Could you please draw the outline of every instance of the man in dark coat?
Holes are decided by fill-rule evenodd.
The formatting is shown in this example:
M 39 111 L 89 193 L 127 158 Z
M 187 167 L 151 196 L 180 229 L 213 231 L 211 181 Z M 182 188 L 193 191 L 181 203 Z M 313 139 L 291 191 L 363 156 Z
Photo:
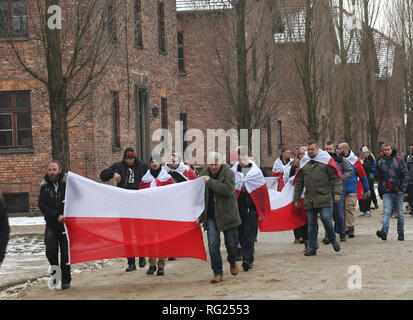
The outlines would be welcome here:
M 409 153 L 405 155 L 404 160 L 406 164 L 409 176 L 409 181 L 407 189 L 408 197 L 408 201 L 410 209 L 410 214 L 413 215 L 413 140 L 409 145 L 410 151 Z
M 138 190 L 142 178 L 149 169 L 149 166 L 136 158 L 136 154 L 133 148 L 126 148 L 124 152 L 123 160 L 114 164 L 108 168 L 102 171 L 100 175 L 100 179 L 104 182 L 108 181 L 114 177 L 118 187 L 131 190 Z M 128 262 L 128 266 L 125 272 L 136 271 L 135 259 L 136 258 L 132 257 L 127 258 Z M 146 261 L 143 257 L 139 259 L 139 265 L 142 269 L 146 265 Z
M 4 206 L 2 201 L 0 198 L 0 267 L 5 257 L 6 251 L 6 250 L 9 238 L 10 230 L 8 219 L 5 206 Z
M 62 289 L 66 289 L 70 288 L 71 277 L 70 270 L 70 265 L 68 265 L 68 243 L 64 226 L 64 206 L 66 183 L 66 174 L 62 172 L 62 167 L 58 161 L 54 160 L 48 164 L 47 172 L 41 184 L 40 192 L 38 202 L 38 207 L 43 214 L 46 222 L 45 238 L 46 254 L 48 260 L 51 266 L 59 266 L 58 255 L 59 257 L 59 247 L 61 257 L 60 264 Z

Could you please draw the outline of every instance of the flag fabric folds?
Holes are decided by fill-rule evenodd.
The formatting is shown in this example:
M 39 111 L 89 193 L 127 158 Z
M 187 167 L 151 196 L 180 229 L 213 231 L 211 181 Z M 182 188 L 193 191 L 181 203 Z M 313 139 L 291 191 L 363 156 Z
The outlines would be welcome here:
M 206 255 L 201 228 L 197 221 L 204 209 L 204 196 L 205 184 L 202 178 L 183 183 L 164 186 L 160 188 L 152 188 L 141 190 L 127 190 L 95 182 L 91 180 L 69 172 L 66 186 L 65 209 L 65 226 L 69 244 L 69 258 L 70 264 L 103 259 L 129 257 L 188 257 L 206 260 Z
M 237 162 L 232 168 L 235 175 L 235 188 L 238 196 L 242 187 L 245 187 L 251 198 L 254 202 L 259 217 L 258 221 L 258 225 L 261 232 L 271 232 L 291 230 L 295 229 L 303 225 L 307 224 L 307 216 L 302 203 L 299 210 L 294 206 L 293 201 L 294 193 L 293 178 L 288 180 L 281 192 L 277 191 L 276 183 L 277 177 L 269 178 L 265 178 L 259 168 L 254 162 L 250 161 L 253 165 L 246 175 L 237 170 L 239 163 Z

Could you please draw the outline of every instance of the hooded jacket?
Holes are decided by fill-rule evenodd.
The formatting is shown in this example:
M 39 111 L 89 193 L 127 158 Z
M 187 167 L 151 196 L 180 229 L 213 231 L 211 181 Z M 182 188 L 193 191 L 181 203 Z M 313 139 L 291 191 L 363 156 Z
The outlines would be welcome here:
M 114 164 L 108 168 L 102 171 L 100 175 L 100 179 L 104 182 L 108 181 L 113 178 L 114 174 L 117 173 L 121 176 L 121 181 L 117 185 L 117 187 L 128 189 L 138 190 L 141 182 L 142 178 L 149 169 L 148 165 L 142 162 L 135 157 L 135 162 L 130 168 L 125 161 L 126 155 L 129 152 L 134 152 L 133 148 L 127 148 L 124 152 L 123 160 Z M 131 174 L 133 174 L 133 179 L 131 180 Z M 134 181 L 132 183 L 128 183 L 128 181 Z
M 392 154 L 388 157 L 384 154 L 377 162 L 377 179 L 379 183 L 383 193 L 391 193 L 406 192 L 407 187 L 409 179 L 406 165 L 403 159 L 397 155 L 397 151 L 393 150 Z
M 40 192 L 38 202 L 38 206 L 40 210 L 43 214 L 46 222 L 46 226 L 54 227 L 63 226 L 58 221 L 58 217 L 64 214 L 64 205 L 66 185 L 66 174 L 62 172 L 58 176 L 56 182 L 51 182 L 47 174 L 46 174 L 42 182 L 41 181 Z

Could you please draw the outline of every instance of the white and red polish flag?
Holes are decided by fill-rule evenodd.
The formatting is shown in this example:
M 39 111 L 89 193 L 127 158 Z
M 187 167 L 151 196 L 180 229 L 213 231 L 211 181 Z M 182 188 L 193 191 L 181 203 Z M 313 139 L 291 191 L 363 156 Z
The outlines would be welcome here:
M 146 173 L 142 178 L 139 188 L 140 189 L 150 188 L 164 186 L 175 183 L 172 177 L 172 176 L 168 174 L 164 168 L 161 168 L 161 170 L 159 173 L 157 178 L 151 175 L 150 168 Z
M 252 166 L 246 175 L 241 172 L 237 171 L 239 163 L 238 161 L 232 168 L 235 175 L 235 187 L 238 197 L 243 186 L 250 195 L 256 207 L 258 216 L 258 225 L 261 232 L 270 232 L 283 231 L 295 229 L 303 225 L 307 224 L 307 217 L 302 205 L 299 210 L 293 206 L 294 188 L 292 184 L 292 179 L 288 180 L 286 184 L 281 192 L 268 188 L 266 180 L 258 166 L 251 160 Z M 278 180 L 275 177 L 266 179 Z
M 205 184 L 202 178 L 178 184 L 173 184 L 157 188 L 150 188 L 142 190 L 128 190 L 98 183 L 73 173 L 69 171 L 66 187 L 65 210 L 64 214 L 66 222 L 65 226 L 69 244 L 69 264 L 104 259 L 128 257 L 188 257 L 206 260 L 206 255 L 201 228 L 197 222 L 204 209 L 204 196 Z
M 168 174 L 169 174 L 172 172 L 176 172 L 182 176 L 185 180 L 193 180 L 197 178 L 197 177 L 195 173 L 190 167 L 186 165 L 182 162 L 181 161 L 176 169 L 171 169 L 170 167 L 166 166 L 163 167 Z
M 342 174 L 335 161 L 330 155 L 329 153 L 323 150 L 319 149 L 318 153 L 315 158 L 311 158 L 308 156 L 308 152 L 306 152 L 304 156 L 301 160 L 300 162 L 300 166 L 295 176 L 293 183 L 295 185 L 297 175 L 300 170 L 311 161 L 314 161 L 322 163 L 330 166 L 334 168 L 337 172 L 340 179 L 342 178 Z

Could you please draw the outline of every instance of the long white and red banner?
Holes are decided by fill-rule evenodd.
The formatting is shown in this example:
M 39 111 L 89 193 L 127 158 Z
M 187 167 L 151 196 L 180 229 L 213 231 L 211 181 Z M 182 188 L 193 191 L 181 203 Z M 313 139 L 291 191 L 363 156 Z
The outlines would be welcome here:
M 201 228 L 197 221 L 204 209 L 204 192 L 205 184 L 202 178 L 182 183 L 141 190 L 127 190 L 103 184 L 98 183 L 73 173 L 69 171 L 66 187 L 65 210 L 65 223 L 70 249 L 69 258 L 70 264 L 103 259 L 129 257 L 188 257 L 206 260 L 206 255 Z
M 236 170 L 239 165 L 238 161 L 232 168 L 235 175 L 235 188 L 238 196 L 243 186 L 251 197 L 255 205 L 259 217 L 258 221 L 258 225 L 261 232 L 271 232 L 292 230 L 307 224 L 307 216 L 302 203 L 299 209 L 293 205 L 294 191 L 293 178 L 287 180 L 281 192 L 277 191 L 278 189 L 276 180 L 280 181 L 277 177 L 265 178 L 257 165 L 250 160 L 251 168 L 246 175 Z

